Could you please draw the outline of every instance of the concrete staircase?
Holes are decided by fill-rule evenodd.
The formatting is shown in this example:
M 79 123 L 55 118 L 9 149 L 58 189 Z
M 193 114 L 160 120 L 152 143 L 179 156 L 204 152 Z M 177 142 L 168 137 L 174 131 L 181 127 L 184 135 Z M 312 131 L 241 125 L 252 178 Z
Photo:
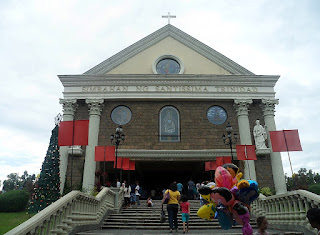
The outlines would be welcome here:
M 119 213 L 110 215 L 103 223 L 100 230 L 89 231 L 77 233 L 78 235 L 111 234 L 167 234 L 169 233 L 168 216 L 163 224 L 160 222 L 161 200 L 154 200 L 154 207 L 147 207 L 145 201 L 146 200 L 141 200 L 141 205 L 139 206 L 135 205 L 123 210 Z M 189 234 L 227 234 L 240 235 L 242 234 L 241 225 L 235 225 L 231 230 L 223 230 L 220 226 L 218 220 L 208 221 L 202 219 L 197 216 L 197 212 L 200 207 L 199 200 L 190 200 L 191 208 L 191 212 L 189 224 Z M 178 215 L 179 226 L 178 233 L 182 233 L 182 228 L 181 213 L 179 210 Z M 257 230 L 256 222 L 253 219 L 250 223 L 255 231 Z M 282 231 L 268 230 L 272 234 L 284 234 Z M 166 205 L 164 207 L 167 217 Z

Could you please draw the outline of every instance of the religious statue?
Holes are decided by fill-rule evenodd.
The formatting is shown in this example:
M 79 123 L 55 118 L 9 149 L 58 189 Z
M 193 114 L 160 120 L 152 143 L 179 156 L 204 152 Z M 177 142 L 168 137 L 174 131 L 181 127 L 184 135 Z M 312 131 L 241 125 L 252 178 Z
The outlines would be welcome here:
M 255 140 L 255 144 L 257 149 L 265 149 L 267 148 L 265 144 L 265 140 L 267 139 L 267 134 L 265 128 L 261 125 L 259 120 L 256 120 L 256 125 L 254 127 L 253 131 L 253 135 Z

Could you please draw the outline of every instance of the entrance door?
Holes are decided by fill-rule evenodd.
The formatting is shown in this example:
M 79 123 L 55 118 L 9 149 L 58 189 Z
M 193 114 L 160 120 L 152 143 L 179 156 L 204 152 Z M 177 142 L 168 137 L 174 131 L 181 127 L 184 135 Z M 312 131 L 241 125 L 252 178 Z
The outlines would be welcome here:
M 210 180 L 210 172 L 204 172 L 204 162 L 200 161 L 136 161 L 136 169 L 134 172 L 130 172 L 130 181 L 139 181 L 140 186 L 147 192 L 144 193 L 148 194 L 152 190 L 156 190 L 158 195 L 163 189 L 167 189 L 171 183 L 175 181 L 183 184 L 185 191 L 187 188 L 187 183 L 191 178 L 195 183 L 200 182 L 207 180 Z

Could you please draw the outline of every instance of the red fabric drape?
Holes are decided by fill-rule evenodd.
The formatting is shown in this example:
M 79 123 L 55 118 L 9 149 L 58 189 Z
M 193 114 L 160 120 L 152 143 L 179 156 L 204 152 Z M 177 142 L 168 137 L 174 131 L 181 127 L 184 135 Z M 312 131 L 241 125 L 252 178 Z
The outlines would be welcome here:
M 298 130 L 284 130 L 280 131 L 270 131 L 270 137 L 272 145 L 272 148 L 273 152 L 277 152 L 296 151 L 302 151 L 301 143 L 300 142 Z
M 88 145 L 88 136 L 89 120 L 78 120 L 76 121 L 64 121 L 60 122 L 59 128 L 58 139 L 58 145 L 61 146 L 83 145 Z M 73 127 L 73 123 L 74 125 L 74 130 Z
M 255 146 L 253 145 L 236 145 L 236 149 L 238 160 L 257 160 L 256 154 L 255 151 Z

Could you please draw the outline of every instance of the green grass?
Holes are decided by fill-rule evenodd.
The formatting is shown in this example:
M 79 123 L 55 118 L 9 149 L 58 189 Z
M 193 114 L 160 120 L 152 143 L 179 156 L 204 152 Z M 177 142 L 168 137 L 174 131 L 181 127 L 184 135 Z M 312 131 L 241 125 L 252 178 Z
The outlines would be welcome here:
M 1 235 L 16 227 L 17 226 L 27 220 L 32 216 L 28 214 L 27 215 L 27 211 L 22 211 L 24 212 L 0 212 L 0 235 Z

